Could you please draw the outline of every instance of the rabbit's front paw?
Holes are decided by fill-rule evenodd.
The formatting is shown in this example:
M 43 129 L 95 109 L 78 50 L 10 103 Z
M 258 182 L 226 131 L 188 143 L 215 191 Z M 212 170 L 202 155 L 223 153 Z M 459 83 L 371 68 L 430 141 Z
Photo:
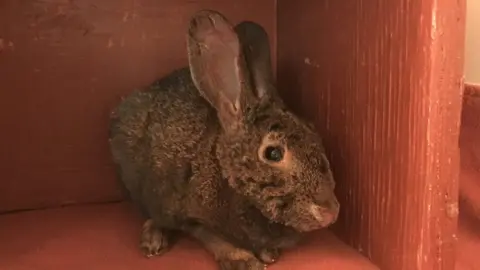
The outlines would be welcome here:
M 280 251 L 277 249 L 264 249 L 258 254 L 258 258 L 263 262 L 267 264 L 271 264 L 275 262 L 276 262 L 280 255 Z
M 266 265 L 257 259 L 252 257 L 252 258 L 247 259 L 243 259 L 233 260 L 229 259 L 223 260 L 219 260 L 219 262 L 220 270 L 264 270 L 267 268 Z
M 148 257 L 157 256 L 161 255 L 166 252 L 171 248 L 171 238 L 170 231 L 166 230 L 156 227 L 151 219 L 145 222 L 142 229 L 140 244 L 140 248 L 145 256 Z

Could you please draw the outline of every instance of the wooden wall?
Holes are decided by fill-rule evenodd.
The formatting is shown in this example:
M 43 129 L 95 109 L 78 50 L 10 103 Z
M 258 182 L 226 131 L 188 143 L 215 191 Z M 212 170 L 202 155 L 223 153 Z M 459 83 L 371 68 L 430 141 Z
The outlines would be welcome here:
M 110 111 L 117 103 L 120 97 L 136 88 L 147 85 L 174 69 L 187 65 L 185 38 L 186 27 L 190 16 L 199 9 L 215 9 L 223 13 L 235 23 L 241 20 L 254 20 L 265 26 L 272 38 L 272 43 L 275 47 L 275 0 L 260 1 L 253 0 L 235 1 L 213 0 L 184 1 L 172 0 L 114 0 L 38 1 L 1 0 L 0 6 L 0 211 L 47 207 L 71 203 L 100 202 L 120 199 L 121 195 L 115 177 L 107 142 L 107 125 Z
M 217 9 L 236 22 L 245 19 L 257 21 L 267 28 L 275 45 L 275 34 L 278 29 L 278 79 L 280 89 L 295 110 L 315 121 L 322 132 L 335 170 L 342 207 L 341 218 L 335 229 L 341 237 L 368 256 L 383 269 L 453 269 L 458 203 L 458 144 L 461 102 L 465 0 L 400 0 L 392 1 L 372 0 L 310 0 L 226 1 L 125 0 L 29 1 L 3 0 L 0 6 L 0 172 L 0 212 L 70 203 L 100 202 L 120 199 L 108 151 L 106 127 L 109 113 L 120 97 L 134 88 L 145 85 L 172 70 L 186 64 L 183 32 L 191 14 L 201 8 Z
M 279 0 L 277 4 L 278 12 L 278 71 L 279 85 L 293 108 L 315 121 L 322 132 L 332 160 L 342 206 L 341 217 L 335 229 L 341 237 L 368 256 L 382 269 L 394 270 L 417 269 L 454 269 L 457 219 L 458 213 L 459 130 L 463 81 L 463 64 L 465 13 L 465 1 L 439 0 L 412 1 L 408 0 L 385 1 L 381 0 L 347 0 L 297 1 Z

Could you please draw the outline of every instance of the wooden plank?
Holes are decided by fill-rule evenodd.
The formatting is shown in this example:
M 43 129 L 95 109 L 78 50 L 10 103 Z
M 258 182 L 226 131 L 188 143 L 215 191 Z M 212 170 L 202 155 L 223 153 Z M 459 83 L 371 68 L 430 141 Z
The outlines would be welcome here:
M 174 248 L 162 256 L 148 259 L 141 255 L 138 245 L 139 234 L 143 220 L 138 213 L 137 208 L 127 203 L 113 203 L 109 204 L 71 206 L 62 208 L 31 211 L 0 216 L 0 238 L 3 242 L 0 246 L 0 269 L 5 270 L 55 269 L 82 270 L 133 270 L 217 270 L 218 266 L 215 262 L 214 257 L 203 248 L 199 242 L 181 236 Z M 284 253 L 276 263 L 266 269 L 271 270 L 323 270 L 327 269 L 350 270 L 380 270 L 367 259 L 341 241 L 330 232 L 324 231 L 312 236 L 294 249 Z
M 111 109 L 117 104 L 120 97 L 136 88 L 145 86 L 174 69 L 187 65 L 185 33 L 189 17 L 200 9 L 215 9 L 223 13 L 235 23 L 241 20 L 252 20 L 261 23 L 270 34 L 274 46 L 275 20 L 275 0 L 259 2 L 255 0 L 237 1 L 210 0 L 206 1 L 147 0 L 123 1 L 114 0 L 40 1 L 1 0 L 0 11 L 0 125 L 1 131 L 0 147 L 2 153 L 0 157 L 0 211 L 55 206 L 64 204 L 118 200 L 121 194 L 117 186 L 107 143 L 107 125 Z
M 335 172 L 342 206 L 341 218 L 335 229 L 345 240 L 368 256 L 382 269 L 453 269 L 455 261 L 456 226 L 458 211 L 458 178 L 459 156 L 458 144 L 462 89 L 465 16 L 465 1 L 409 0 L 384 1 L 380 0 L 320 1 L 279 1 L 278 6 L 278 49 L 279 85 L 293 108 L 316 122 L 325 139 Z

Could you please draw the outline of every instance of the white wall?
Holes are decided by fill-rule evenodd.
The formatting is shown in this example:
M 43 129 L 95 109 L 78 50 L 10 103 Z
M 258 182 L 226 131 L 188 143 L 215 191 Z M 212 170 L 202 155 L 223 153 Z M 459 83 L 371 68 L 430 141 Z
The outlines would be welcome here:
M 480 84 L 480 0 L 467 0 L 467 12 L 466 39 L 466 43 L 465 66 L 465 81 L 469 83 L 473 83 Z

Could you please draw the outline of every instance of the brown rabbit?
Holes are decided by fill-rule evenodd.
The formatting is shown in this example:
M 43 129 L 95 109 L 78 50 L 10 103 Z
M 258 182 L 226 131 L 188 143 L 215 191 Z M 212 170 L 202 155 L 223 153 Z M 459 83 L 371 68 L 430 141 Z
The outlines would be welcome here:
M 262 269 L 277 258 L 280 250 L 294 245 L 303 233 L 326 227 L 336 221 L 339 208 L 334 192 L 334 180 L 319 136 L 312 127 L 289 111 L 277 94 L 272 75 L 268 36 L 262 27 L 252 22 L 242 22 L 234 28 L 219 12 L 203 10 L 194 15 L 190 22 L 187 39 L 189 58 L 189 68 L 179 70 L 160 80 L 144 91 L 135 92 L 122 101 L 112 114 L 110 133 L 110 146 L 120 177 L 133 201 L 139 205 L 147 219 L 143 228 L 140 245 L 147 256 L 160 255 L 173 245 L 172 237 L 176 231 L 184 232 L 199 240 L 214 256 L 221 270 L 253 270 Z

